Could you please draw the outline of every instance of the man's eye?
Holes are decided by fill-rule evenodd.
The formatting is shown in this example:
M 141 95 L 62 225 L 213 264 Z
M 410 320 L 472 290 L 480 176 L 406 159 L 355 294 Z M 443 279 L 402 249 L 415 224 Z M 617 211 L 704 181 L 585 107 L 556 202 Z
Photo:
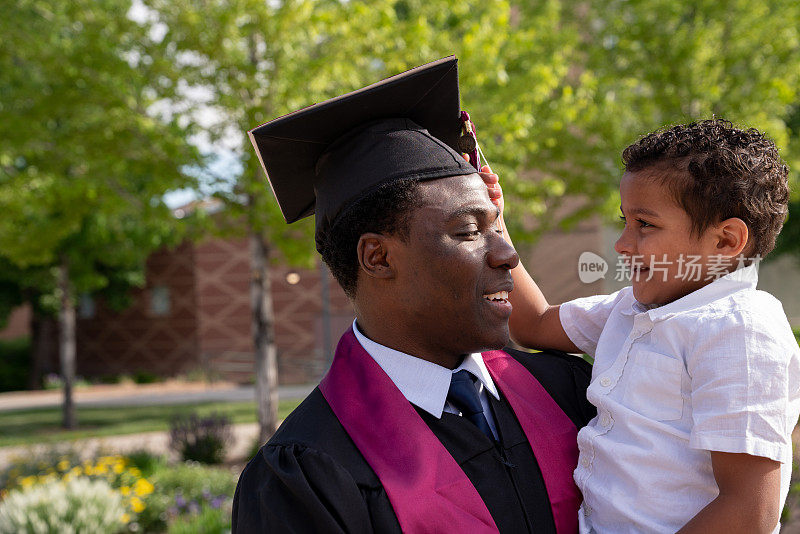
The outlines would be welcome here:
M 649 227 L 653 226 L 649 223 L 641 219 L 637 219 L 637 222 L 641 225 L 639 226 L 643 228 L 645 227 Z
M 480 234 L 479 230 L 468 230 L 470 231 L 465 231 L 458 234 L 457 235 L 461 237 L 474 237 Z

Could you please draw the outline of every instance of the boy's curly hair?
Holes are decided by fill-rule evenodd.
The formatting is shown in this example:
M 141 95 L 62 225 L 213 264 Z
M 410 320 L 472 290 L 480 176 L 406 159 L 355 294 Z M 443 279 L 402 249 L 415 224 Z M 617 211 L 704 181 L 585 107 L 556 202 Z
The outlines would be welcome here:
M 692 222 L 692 233 L 700 236 L 710 225 L 732 217 L 738 217 L 745 222 L 749 230 L 749 255 L 763 257 L 772 250 L 788 212 L 789 191 L 788 186 L 788 167 L 782 160 L 775 144 L 756 129 L 740 130 L 726 120 L 716 118 L 660 130 L 646 135 L 623 151 L 622 158 L 626 172 L 653 170 L 653 176 L 665 181 L 679 205 L 686 211 Z

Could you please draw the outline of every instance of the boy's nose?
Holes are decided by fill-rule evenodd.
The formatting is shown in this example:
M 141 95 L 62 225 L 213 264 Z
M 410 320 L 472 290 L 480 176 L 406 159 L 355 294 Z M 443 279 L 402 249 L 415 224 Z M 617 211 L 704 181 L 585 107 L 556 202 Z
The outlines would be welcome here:
M 615 251 L 619 254 L 624 255 L 633 255 L 633 249 L 632 242 L 628 236 L 627 228 L 625 229 L 620 236 L 616 242 L 614 246 Z

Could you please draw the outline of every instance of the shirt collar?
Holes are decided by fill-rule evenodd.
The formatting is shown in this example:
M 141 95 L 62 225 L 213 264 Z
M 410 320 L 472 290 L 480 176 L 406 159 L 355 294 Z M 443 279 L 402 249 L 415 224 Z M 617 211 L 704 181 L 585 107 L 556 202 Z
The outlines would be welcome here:
M 626 315 L 635 315 L 646 312 L 651 320 L 656 320 L 685 311 L 699 307 L 728 296 L 745 289 L 753 289 L 757 286 L 758 278 L 758 263 L 757 261 L 748 266 L 739 268 L 684 296 L 668 304 L 661 306 L 644 305 L 633 299 L 630 308 L 621 311 Z
M 355 320 L 352 325 L 355 336 L 364 349 L 378 364 L 398 388 L 407 400 L 437 418 L 441 418 L 453 373 L 465 369 L 474 375 L 491 395 L 499 399 L 498 391 L 480 353 L 468 354 L 457 368 L 452 370 L 382 345 L 369 339 L 361 333 Z

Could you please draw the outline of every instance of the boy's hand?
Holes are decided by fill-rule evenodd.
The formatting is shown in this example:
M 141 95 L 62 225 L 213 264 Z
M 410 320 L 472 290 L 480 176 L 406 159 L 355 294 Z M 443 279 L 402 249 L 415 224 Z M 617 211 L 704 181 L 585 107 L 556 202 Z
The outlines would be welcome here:
M 493 173 L 488 165 L 484 165 L 479 173 L 480 176 L 483 180 L 487 187 L 490 199 L 499 209 L 502 216 L 504 209 L 504 201 L 501 187 L 499 183 L 499 176 Z M 462 155 L 468 162 L 469 158 L 468 155 L 464 154 Z
M 479 174 L 487 186 L 490 199 L 499 209 L 502 215 L 504 211 L 504 200 L 501 187 L 499 183 L 499 177 L 491 171 L 490 167 L 488 165 L 482 167 Z

